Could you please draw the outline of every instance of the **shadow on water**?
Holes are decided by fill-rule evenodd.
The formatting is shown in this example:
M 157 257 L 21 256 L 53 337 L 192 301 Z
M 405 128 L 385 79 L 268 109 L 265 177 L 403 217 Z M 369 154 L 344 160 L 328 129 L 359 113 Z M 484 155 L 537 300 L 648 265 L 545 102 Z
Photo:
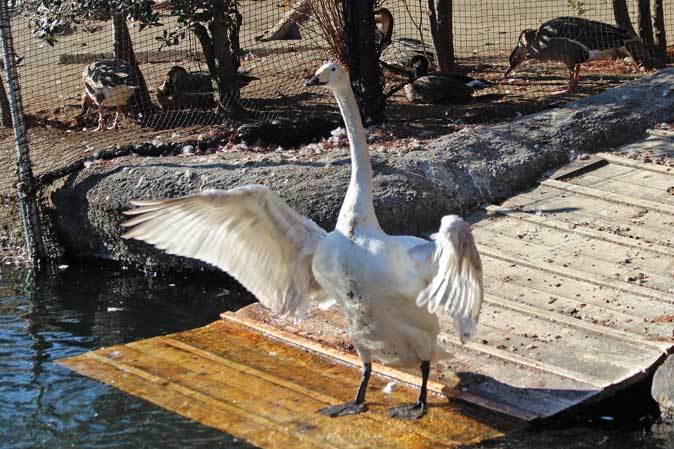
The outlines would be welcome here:
M 219 431 L 206 427 L 57 365 L 54 360 L 103 347 L 198 327 L 218 319 L 220 312 L 237 309 L 251 302 L 253 297 L 236 287 L 210 280 L 208 275 L 170 278 L 125 271 L 110 271 L 96 267 L 67 268 L 54 275 L 33 279 L 28 272 L 2 270 L 0 281 L 0 447 L 21 448 L 192 448 L 247 448 L 251 446 Z M 486 449 L 582 449 L 586 448 L 619 449 L 625 448 L 674 449 L 674 433 L 671 426 L 652 423 L 650 418 L 640 416 L 624 417 L 609 404 L 571 420 L 542 425 L 475 446 Z

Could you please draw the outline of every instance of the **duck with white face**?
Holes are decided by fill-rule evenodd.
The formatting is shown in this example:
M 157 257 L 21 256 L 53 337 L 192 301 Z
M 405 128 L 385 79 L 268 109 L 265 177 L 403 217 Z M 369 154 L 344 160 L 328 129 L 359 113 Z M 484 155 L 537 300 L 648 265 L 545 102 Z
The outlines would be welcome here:
M 323 64 L 305 86 L 328 89 L 335 95 L 344 120 L 350 144 L 351 176 L 334 231 L 328 232 L 292 209 L 274 192 L 261 185 L 249 185 L 227 190 L 215 190 L 175 199 L 134 202 L 139 207 L 125 212 L 134 217 L 122 225 L 131 228 L 123 237 L 142 240 L 173 254 L 200 259 L 227 271 L 275 313 L 300 319 L 313 302 L 336 301 L 347 320 L 349 333 L 363 365 L 361 383 L 353 400 L 321 409 L 320 413 L 333 417 L 361 413 L 367 410 L 365 398 L 374 358 L 392 366 L 419 367 L 422 378 L 418 401 L 390 408 L 389 416 L 401 419 L 419 419 L 427 412 L 427 386 L 431 361 L 444 354 L 437 344 L 439 321 L 435 311 L 443 310 L 452 317 L 459 340 L 463 342 L 475 333 L 483 295 L 481 262 L 468 224 L 455 215 L 443 216 L 439 230 L 430 241 L 411 236 L 390 236 L 381 229 L 373 205 L 373 175 L 365 132 L 348 76 L 337 64 Z

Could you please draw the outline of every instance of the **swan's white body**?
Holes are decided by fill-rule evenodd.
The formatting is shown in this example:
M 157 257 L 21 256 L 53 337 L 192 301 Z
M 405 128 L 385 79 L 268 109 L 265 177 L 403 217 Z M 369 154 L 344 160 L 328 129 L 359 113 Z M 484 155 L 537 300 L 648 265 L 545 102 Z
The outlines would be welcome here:
M 439 232 L 429 241 L 409 236 L 389 236 L 382 231 L 375 215 L 372 198 L 372 171 L 365 135 L 353 93 L 346 75 L 335 64 L 326 64 L 318 70 L 313 85 L 323 85 L 333 90 L 344 118 L 351 147 L 352 170 L 350 183 L 334 231 L 327 233 L 313 222 L 294 211 L 275 193 L 263 186 L 251 185 L 224 191 L 212 191 L 173 200 L 136 202 L 140 207 L 126 213 L 137 216 L 124 224 L 132 228 L 123 237 L 140 239 L 170 253 L 204 260 L 230 273 L 276 313 L 301 317 L 312 301 L 336 300 L 348 319 L 350 336 L 364 364 L 375 358 L 387 364 L 409 366 L 428 361 L 438 356 L 437 339 L 439 324 L 435 311 L 440 307 L 452 314 L 460 340 L 473 335 L 482 302 L 482 280 L 480 260 L 467 224 L 457 216 L 444 216 Z

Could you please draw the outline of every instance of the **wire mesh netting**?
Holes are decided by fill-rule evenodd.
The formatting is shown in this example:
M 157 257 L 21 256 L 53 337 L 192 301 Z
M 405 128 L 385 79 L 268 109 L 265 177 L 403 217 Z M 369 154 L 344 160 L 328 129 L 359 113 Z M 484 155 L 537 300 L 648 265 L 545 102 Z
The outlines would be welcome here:
M 291 123 L 313 117 L 338 121 L 339 114 L 329 93 L 303 88 L 303 83 L 324 60 L 341 58 L 334 44 L 340 18 L 338 0 L 228 0 L 220 2 L 230 8 L 224 17 L 231 26 L 219 35 L 206 14 L 213 2 L 170 0 L 155 2 L 130 2 L 148 9 L 139 12 L 116 9 L 114 0 L 78 1 L 69 2 L 26 0 L 10 4 L 10 18 L 34 172 L 39 177 L 53 178 L 85 161 L 110 152 L 147 150 L 196 152 L 226 147 L 234 126 L 244 123 Z M 628 0 L 625 6 L 635 32 L 626 37 L 591 20 L 615 25 L 614 0 L 539 0 L 533 1 L 455 0 L 451 3 L 455 71 L 485 82 L 481 86 L 470 85 L 467 99 L 451 95 L 447 101 L 436 101 L 443 88 L 430 84 L 430 91 L 415 94 L 411 82 L 437 69 L 429 6 L 438 0 L 377 0 L 375 21 L 387 98 L 385 118 L 399 135 L 429 136 L 451 132 L 464 125 L 494 123 L 601 91 L 652 72 L 648 70 L 671 57 L 673 47 L 659 48 L 659 57 L 646 61 L 624 41 L 639 38 L 644 22 L 661 22 L 649 38 L 662 46 L 665 36 L 674 36 L 674 2 Z M 235 121 L 223 98 L 222 79 L 215 79 L 208 55 L 227 41 L 243 112 Z M 0 191 L 6 209 L 14 209 L 15 153 L 11 128 L 0 128 L 0 151 L 6 176 L 0 182 Z M 560 30 L 560 25 L 540 27 L 549 20 L 561 17 L 582 18 L 575 26 L 576 39 L 586 42 L 584 51 L 569 43 L 568 31 Z M 512 51 L 518 47 L 522 62 L 506 80 L 503 75 L 513 62 Z M 89 6 L 88 14 L 68 15 L 68 8 L 79 3 Z M 212 37 L 210 46 L 206 45 L 194 24 L 199 22 Z M 135 61 L 113 62 L 120 54 L 128 56 L 131 48 Z M 116 129 L 106 129 L 114 123 L 116 106 L 122 110 Z M 151 27 L 138 18 L 139 14 L 157 19 Z M 147 97 L 143 97 L 142 80 L 147 87 Z M 638 8 L 646 2 L 648 11 Z

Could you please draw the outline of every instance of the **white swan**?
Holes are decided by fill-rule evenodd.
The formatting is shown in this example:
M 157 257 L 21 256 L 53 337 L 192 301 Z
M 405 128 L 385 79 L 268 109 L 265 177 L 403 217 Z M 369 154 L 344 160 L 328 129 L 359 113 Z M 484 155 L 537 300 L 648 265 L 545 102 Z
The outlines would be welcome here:
M 436 344 L 439 326 L 436 310 L 443 309 L 452 315 L 461 342 L 472 335 L 478 319 L 483 295 L 481 262 L 467 223 L 457 216 L 443 216 L 439 232 L 429 241 L 409 236 L 388 236 L 380 227 L 373 207 L 371 167 L 366 137 L 348 77 L 338 65 L 326 63 L 305 86 L 322 86 L 334 92 L 345 122 L 351 148 L 351 179 L 334 231 L 327 233 L 312 221 L 293 210 L 274 192 L 262 185 L 250 185 L 223 191 L 213 190 L 177 199 L 133 202 L 140 207 L 124 212 L 135 217 L 122 225 L 131 229 L 122 236 L 142 240 L 170 253 L 199 259 L 214 265 L 234 276 L 266 306 L 276 313 L 301 318 L 312 301 L 336 299 L 348 319 L 349 332 L 363 365 L 362 383 L 354 400 L 320 410 L 324 415 L 335 416 L 358 413 L 367 410 L 364 401 L 373 358 L 398 366 L 420 366 L 423 380 L 417 403 L 388 409 L 391 416 L 401 418 L 419 418 L 426 412 L 426 387 L 431 361 L 440 352 Z

